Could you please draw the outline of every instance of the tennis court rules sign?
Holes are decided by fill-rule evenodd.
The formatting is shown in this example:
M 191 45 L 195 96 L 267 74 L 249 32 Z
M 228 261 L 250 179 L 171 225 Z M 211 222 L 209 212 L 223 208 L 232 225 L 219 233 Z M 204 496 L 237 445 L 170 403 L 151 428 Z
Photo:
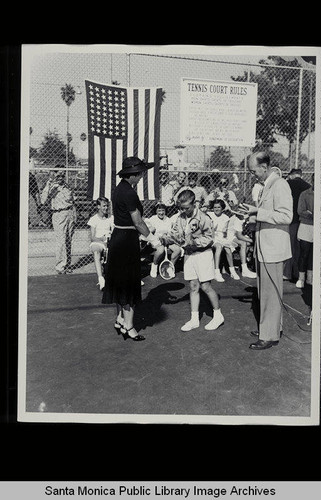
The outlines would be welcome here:
M 184 145 L 238 146 L 251 147 L 255 145 L 257 102 L 257 83 L 226 81 L 213 81 L 181 78 L 180 143 Z

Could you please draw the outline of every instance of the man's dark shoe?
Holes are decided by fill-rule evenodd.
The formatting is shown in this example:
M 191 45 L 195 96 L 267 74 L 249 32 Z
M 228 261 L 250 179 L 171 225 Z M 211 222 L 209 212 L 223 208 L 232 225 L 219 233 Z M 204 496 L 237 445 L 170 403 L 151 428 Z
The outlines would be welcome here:
M 270 347 L 278 345 L 279 341 L 268 341 L 258 340 L 258 341 L 252 344 L 249 345 L 250 349 L 257 350 L 262 350 L 270 348 Z
M 257 330 L 253 330 L 255 331 L 251 331 L 250 334 L 255 337 L 259 337 L 259 331 Z M 280 338 L 282 337 L 283 333 L 283 331 L 280 331 Z

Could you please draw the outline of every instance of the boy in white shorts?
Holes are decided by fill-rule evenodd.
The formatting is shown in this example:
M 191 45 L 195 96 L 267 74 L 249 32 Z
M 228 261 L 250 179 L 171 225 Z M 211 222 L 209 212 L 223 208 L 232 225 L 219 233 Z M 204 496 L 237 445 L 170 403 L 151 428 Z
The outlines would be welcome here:
M 98 279 L 98 284 L 101 290 L 105 287 L 105 281 L 102 271 L 102 262 L 101 262 L 103 253 L 107 252 L 107 243 L 113 229 L 113 218 L 108 216 L 108 209 L 109 203 L 108 199 L 104 197 L 101 197 L 96 200 L 97 213 L 91 217 L 87 223 L 90 227 L 91 231 L 91 239 L 90 248 L 94 256 L 94 261 Z
M 208 297 L 213 308 L 213 318 L 205 327 L 206 330 L 215 330 L 224 322 L 224 318 L 221 312 L 220 308 L 218 295 L 212 287 L 210 282 L 214 277 L 214 264 L 212 248 L 213 240 L 213 233 L 212 222 L 209 216 L 195 206 L 195 193 L 187 188 L 179 194 L 177 202 L 180 212 L 170 232 L 161 238 L 165 244 L 176 243 L 184 249 L 184 279 L 190 282 L 190 291 L 191 319 L 181 327 L 181 331 L 189 331 L 199 327 L 199 319 L 200 287 Z

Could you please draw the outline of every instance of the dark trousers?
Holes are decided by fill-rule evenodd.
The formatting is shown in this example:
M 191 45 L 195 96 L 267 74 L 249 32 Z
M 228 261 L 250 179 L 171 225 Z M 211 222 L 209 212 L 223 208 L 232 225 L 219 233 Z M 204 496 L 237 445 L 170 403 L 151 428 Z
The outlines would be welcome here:
M 299 243 L 300 245 L 300 250 L 299 261 L 298 266 L 299 272 L 305 272 L 308 270 L 312 270 L 313 268 L 313 243 L 302 240 L 301 239 Z
M 285 262 L 284 268 L 283 272 L 284 276 L 290 280 L 292 279 L 297 280 L 299 275 L 299 270 L 298 266 L 300 251 L 300 244 L 297 238 L 297 234 L 299 225 L 299 221 L 294 223 L 290 224 L 289 228 L 291 245 L 292 257 Z

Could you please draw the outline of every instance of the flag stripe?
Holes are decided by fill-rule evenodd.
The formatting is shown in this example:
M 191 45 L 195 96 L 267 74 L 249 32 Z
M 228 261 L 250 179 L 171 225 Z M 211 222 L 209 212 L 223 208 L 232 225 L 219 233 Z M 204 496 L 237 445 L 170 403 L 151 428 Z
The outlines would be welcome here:
M 146 88 L 145 93 L 145 119 L 144 142 L 144 153 L 143 158 L 144 158 L 148 160 L 149 156 L 149 130 L 150 122 L 149 124 L 150 114 L 150 90 Z M 144 188 L 143 195 L 145 200 L 149 197 L 148 186 L 148 173 L 143 177 Z
M 133 89 L 128 89 L 128 103 L 127 101 L 128 109 L 128 122 L 127 143 L 127 152 L 124 151 L 124 157 L 127 157 L 134 156 L 134 106 Z
M 139 130 L 139 114 L 138 95 L 138 91 L 136 88 L 133 92 L 133 110 L 134 108 L 133 117 L 134 122 L 133 125 L 133 156 L 138 156 L 138 150 Z
M 99 148 L 100 150 L 99 143 L 99 138 L 98 136 L 94 136 L 94 194 L 93 198 L 96 199 L 100 196 L 100 155 Z
M 136 156 L 137 156 L 141 159 L 145 158 L 144 157 L 144 142 L 145 120 L 145 110 L 144 93 L 144 89 L 138 89 L 138 118 L 139 116 L 138 125 L 138 137 L 137 152 Z M 137 193 L 140 199 L 144 199 L 144 182 L 145 174 L 142 180 L 138 183 L 137 188 Z
M 107 177 L 106 173 L 105 154 L 105 140 L 104 136 L 99 138 L 100 156 L 100 183 L 99 196 L 104 196 L 106 191 L 105 182 L 106 177 Z
M 107 166 L 111 165 L 111 144 L 110 146 L 111 139 L 105 139 L 105 163 L 106 167 L 105 186 L 105 195 L 110 201 L 111 195 L 111 191 L 112 181 L 110 175 L 108 175 L 107 170 Z
M 116 156 L 117 151 L 116 142 L 115 140 L 111 140 L 111 182 L 113 186 L 115 186 L 117 182 L 115 181 L 117 180 L 116 173 L 117 155 Z
M 148 146 L 149 148 L 148 153 L 148 157 L 151 161 L 155 162 L 153 133 L 154 127 L 153 125 L 155 109 L 156 109 L 156 94 L 155 89 L 151 89 L 150 92 L 149 116 L 149 127 L 147 132 L 148 134 Z M 148 181 L 148 189 L 147 198 L 152 199 L 154 195 L 155 189 L 154 177 L 155 173 L 155 169 L 149 169 L 147 173 Z
M 94 136 L 90 134 L 88 136 L 88 195 L 91 199 L 91 193 L 93 188 L 94 182 Z

